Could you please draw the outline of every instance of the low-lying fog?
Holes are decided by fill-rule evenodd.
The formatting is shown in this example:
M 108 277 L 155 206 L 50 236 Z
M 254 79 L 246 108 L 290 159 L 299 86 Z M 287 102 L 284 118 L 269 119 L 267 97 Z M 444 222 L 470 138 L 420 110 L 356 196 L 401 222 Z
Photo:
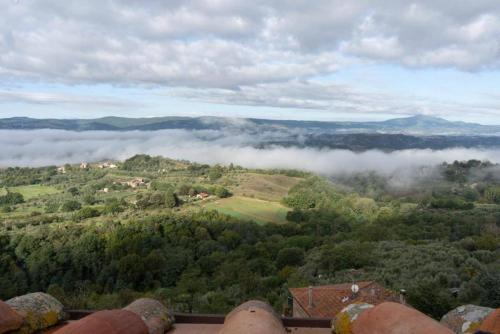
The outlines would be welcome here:
M 477 159 L 500 163 L 500 150 L 460 149 L 462 148 L 435 151 L 431 150 L 404 150 L 388 153 L 377 150 L 372 150 L 359 153 L 346 150 L 317 149 L 313 148 L 275 147 L 260 149 L 254 147 L 262 138 L 274 134 L 263 134 L 258 136 L 244 133 L 234 134 L 223 133 L 219 131 L 202 131 L 168 130 L 149 132 L 134 131 L 128 132 L 112 132 L 100 131 L 74 132 L 58 130 L 0 130 L 0 167 L 15 166 L 38 166 L 99 161 L 106 159 L 114 159 L 123 160 L 139 153 L 162 156 L 211 164 L 219 163 L 224 164 L 232 163 L 251 168 L 290 168 L 306 170 L 326 175 L 332 175 L 345 172 L 361 172 L 371 170 L 387 173 L 415 166 L 434 165 L 446 161 Z

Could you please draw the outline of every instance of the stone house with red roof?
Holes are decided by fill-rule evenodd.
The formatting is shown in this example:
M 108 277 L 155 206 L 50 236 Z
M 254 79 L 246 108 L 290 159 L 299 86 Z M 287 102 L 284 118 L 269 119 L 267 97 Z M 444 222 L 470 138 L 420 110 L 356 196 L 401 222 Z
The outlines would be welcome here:
M 293 317 L 329 318 L 333 318 L 344 308 L 350 304 L 355 303 L 365 303 L 377 305 L 383 302 L 401 302 L 401 297 L 393 291 L 387 289 L 373 281 L 364 281 L 356 283 L 355 293 L 352 289 L 353 283 L 346 283 L 331 285 L 317 286 L 313 286 L 301 288 L 290 288 L 289 290 L 293 299 Z

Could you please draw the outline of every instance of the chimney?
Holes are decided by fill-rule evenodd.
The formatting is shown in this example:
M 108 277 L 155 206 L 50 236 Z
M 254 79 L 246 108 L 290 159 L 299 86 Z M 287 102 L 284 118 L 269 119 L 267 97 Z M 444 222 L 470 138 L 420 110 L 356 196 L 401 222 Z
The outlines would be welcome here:
M 308 308 L 312 308 L 313 306 L 313 286 L 309 286 L 308 289 Z
M 400 292 L 400 303 L 404 305 L 406 304 L 405 295 L 406 297 L 406 291 L 405 289 L 401 289 Z

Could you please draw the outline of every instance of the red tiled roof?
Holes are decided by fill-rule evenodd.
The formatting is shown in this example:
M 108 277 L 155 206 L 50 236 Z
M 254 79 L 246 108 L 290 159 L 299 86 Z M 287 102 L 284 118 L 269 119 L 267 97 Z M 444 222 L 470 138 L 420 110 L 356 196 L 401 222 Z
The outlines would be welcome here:
M 280 317 L 269 304 L 259 301 L 250 301 L 242 304 L 225 316 L 220 315 L 172 314 L 158 301 L 147 299 L 139 299 L 129 305 L 126 309 L 96 312 L 81 310 L 68 311 L 70 321 L 60 322 L 54 327 L 45 329 L 40 333 L 65 334 L 230 334 L 263 333 L 286 334 L 326 334 L 332 332 L 331 323 L 327 312 L 335 312 L 330 304 L 337 308 L 343 308 L 355 302 L 367 302 L 379 305 L 366 307 L 361 312 L 350 315 L 348 326 L 337 326 L 337 322 L 334 323 L 336 333 L 369 334 L 452 334 L 452 330 L 416 310 L 401 304 L 383 301 L 393 298 L 397 300 L 397 295 L 373 282 L 358 282 L 359 290 L 356 296 L 352 296 L 351 284 L 343 284 L 313 287 L 313 308 L 307 309 L 308 294 L 309 288 L 291 289 L 293 295 L 301 298 L 296 300 L 314 317 L 326 317 L 322 319 Z M 500 334 L 500 308 L 490 314 L 481 324 L 479 329 L 493 334 Z M 10 308 L 0 301 L 0 334 L 3 331 Z M 360 307 L 360 304 L 354 304 L 335 317 L 339 320 L 348 313 L 353 311 L 352 307 Z M 170 327 L 172 316 L 176 316 L 176 322 Z M 159 317 L 166 321 L 160 323 Z
M 312 287 L 312 307 L 308 307 L 309 299 L 309 288 L 293 288 L 289 289 L 294 299 L 310 317 L 319 318 L 332 318 L 345 307 L 356 302 L 362 302 L 376 305 L 386 301 L 399 301 L 398 295 L 390 290 L 386 289 L 375 282 L 367 281 L 355 282 L 359 287 L 359 291 L 355 296 L 351 290 L 352 283 L 347 283 Z

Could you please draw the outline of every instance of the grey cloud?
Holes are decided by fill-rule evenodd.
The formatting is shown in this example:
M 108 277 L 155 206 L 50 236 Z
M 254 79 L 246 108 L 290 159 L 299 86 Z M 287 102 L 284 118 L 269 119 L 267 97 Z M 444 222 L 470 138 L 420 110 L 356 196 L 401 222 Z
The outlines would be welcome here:
M 308 78 L 333 72 L 351 56 L 412 66 L 449 66 L 469 70 L 499 66 L 500 45 L 496 37 L 500 31 L 500 5 L 497 0 L 467 1 L 458 5 L 448 1 L 421 1 L 417 3 L 402 1 L 342 1 L 338 0 L 302 1 L 198 1 L 90 1 L 71 3 L 53 0 L 37 1 L 20 0 L 0 2 L 3 23 L 0 29 L 0 77 L 7 78 L 19 77 L 72 83 L 93 83 L 134 84 L 224 88 Z

